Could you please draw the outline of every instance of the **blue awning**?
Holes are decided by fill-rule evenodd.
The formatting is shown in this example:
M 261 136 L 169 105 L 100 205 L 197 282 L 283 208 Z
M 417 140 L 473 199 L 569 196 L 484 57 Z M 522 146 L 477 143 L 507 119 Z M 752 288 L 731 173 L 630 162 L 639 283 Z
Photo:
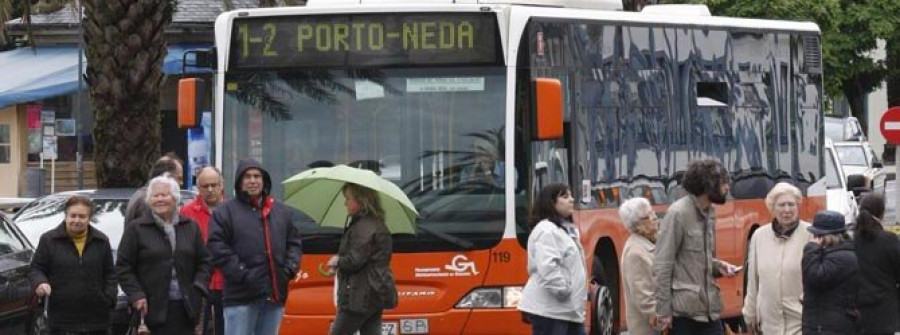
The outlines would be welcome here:
M 76 92 L 78 87 L 78 49 L 76 45 L 64 45 L 62 46 L 46 46 L 31 48 L 18 48 L 10 51 L 0 52 L 0 72 L 3 78 L 0 82 L 0 107 L 8 106 L 24 102 L 40 100 L 51 97 L 70 94 Z M 194 43 L 190 44 L 170 44 L 164 63 L 164 73 L 168 75 L 181 75 L 183 54 L 187 50 L 212 48 L 212 44 L 204 43 Z M 199 69 L 191 67 L 186 67 L 187 73 L 211 73 L 212 69 Z M 86 68 L 86 58 L 83 64 Z

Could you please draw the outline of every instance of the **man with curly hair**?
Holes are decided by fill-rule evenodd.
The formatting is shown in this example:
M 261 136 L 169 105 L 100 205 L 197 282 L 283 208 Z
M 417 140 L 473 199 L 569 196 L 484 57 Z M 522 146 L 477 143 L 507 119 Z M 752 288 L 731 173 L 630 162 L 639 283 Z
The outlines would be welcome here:
M 682 186 L 688 194 L 670 206 L 660 226 L 654 255 L 653 276 L 655 286 L 654 297 L 656 301 L 657 326 L 660 330 L 671 328 L 670 334 L 724 334 L 720 317 L 722 302 L 719 290 L 715 283 L 715 278 L 723 276 L 735 276 L 741 269 L 724 261 L 714 258 L 715 244 L 715 214 L 712 204 L 720 205 L 726 203 L 730 179 L 727 171 L 721 163 L 713 159 L 703 159 L 690 162 L 682 180 Z

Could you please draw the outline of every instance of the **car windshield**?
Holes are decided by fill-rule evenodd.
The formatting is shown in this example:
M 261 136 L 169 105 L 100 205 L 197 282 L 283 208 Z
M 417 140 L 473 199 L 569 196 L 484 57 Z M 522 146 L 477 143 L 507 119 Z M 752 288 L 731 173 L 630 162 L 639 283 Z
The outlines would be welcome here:
M 846 165 L 857 166 L 868 166 L 866 158 L 866 153 L 862 145 L 855 145 L 849 146 L 845 145 L 835 146 L 840 160 L 842 164 Z
M 824 124 L 824 133 L 826 138 L 829 138 L 835 141 L 841 141 L 845 140 L 844 135 L 843 123 L 840 121 L 825 120 L 827 121 Z
M 0 218 L 0 255 L 6 255 L 21 251 L 26 250 L 26 247 L 13 231 L 8 222 L 4 218 Z
M 39 199 L 24 208 L 12 219 L 33 246 L 37 247 L 40 236 L 46 232 L 55 228 L 64 221 L 64 207 L 69 195 L 51 195 Z M 91 222 L 91 226 L 98 229 L 108 236 L 112 250 L 116 251 L 124 229 L 124 214 L 130 198 L 119 197 L 109 198 L 98 198 L 91 199 L 95 207 Z M 187 191 L 181 191 L 181 206 L 193 199 L 194 193 Z
M 36 247 L 41 235 L 46 232 L 53 229 L 63 222 L 65 216 L 63 211 L 67 197 L 57 196 L 50 196 L 39 200 L 34 204 L 22 210 L 15 218 L 15 223 L 25 235 L 28 240 Z M 107 235 L 113 249 L 117 249 L 124 227 L 124 212 L 129 199 L 93 199 L 95 211 L 90 224 Z

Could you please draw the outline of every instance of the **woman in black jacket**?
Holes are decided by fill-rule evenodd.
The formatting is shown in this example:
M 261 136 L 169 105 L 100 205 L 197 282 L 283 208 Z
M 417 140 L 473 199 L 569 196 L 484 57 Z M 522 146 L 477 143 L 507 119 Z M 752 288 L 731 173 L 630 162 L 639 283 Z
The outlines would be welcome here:
M 116 268 L 121 287 L 128 296 L 133 308 L 141 313 L 153 334 L 177 335 L 192 335 L 201 310 L 201 296 L 206 293 L 210 272 L 210 264 L 198 225 L 189 219 L 177 215 L 180 195 L 177 182 L 165 176 L 151 179 L 147 188 L 147 200 L 152 212 L 127 224 L 119 247 Z
M 358 331 L 362 335 L 381 335 L 381 319 L 383 310 L 396 307 L 398 298 L 393 275 L 390 266 L 392 247 L 392 238 L 384 222 L 384 212 L 376 192 L 363 186 L 349 183 L 344 186 L 343 193 L 347 210 L 351 217 L 340 244 L 338 254 L 329 261 L 328 265 L 337 271 L 338 288 L 337 315 L 330 335 L 349 335 Z
M 860 286 L 858 298 L 858 303 L 861 315 L 860 329 L 862 334 L 893 334 L 898 328 L 898 298 L 898 291 L 897 286 L 900 282 L 900 241 L 896 235 L 883 230 L 881 222 L 883 218 L 885 206 L 884 198 L 880 194 L 870 193 L 863 198 L 860 204 L 860 213 L 856 220 L 855 233 L 856 254 L 858 259 L 860 272 Z
M 811 242 L 806 245 L 801 263 L 804 288 L 802 326 L 804 335 L 817 334 L 849 335 L 855 333 L 859 315 L 855 300 L 858 288 L 857 277 L 859 273 L 857 259 L 853 249 L 853 243 L 847 234 L 843 215 L 833 211 L 820 211 L 815 215 L 813 223 L 808 229 L 814 236 Z
M 90 226 L 90 221 L 93 214 L 93 206 L 91 200 L 82 196 L 74 196 L 65 201 L 65 221 L 54 229 L 42 234 L 31 264 L 30 279 L 35 289 L 36 295 L 40 297 L 53 296 L 49 299 L 48 314 L 52 334 L 106 334 L 109 326 L 110 309 L 115 305 L 117 294 L 111 247 L 108 238 L 100 231 Z

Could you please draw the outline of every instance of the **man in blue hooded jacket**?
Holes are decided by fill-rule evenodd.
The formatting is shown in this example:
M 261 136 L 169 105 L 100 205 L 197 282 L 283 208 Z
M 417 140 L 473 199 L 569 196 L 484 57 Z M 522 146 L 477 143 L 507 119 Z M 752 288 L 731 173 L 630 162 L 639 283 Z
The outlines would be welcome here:
M 247 159 L 240 162 L 236 171 L 235 189 L 236 197 L 217 207 L 210 218 L 210 233 L 207 245 L 216 267 L 221 269 L 225 279 L 223 298 L 226 335 L 277 335 L 288 293 L 287 286 L 299 269 L 301 253 L 301 240 L 299 232 L 292 223 L 295 211 L 273 198 L 270 193 L 272 183 L 269 175 L 255 160 Z

